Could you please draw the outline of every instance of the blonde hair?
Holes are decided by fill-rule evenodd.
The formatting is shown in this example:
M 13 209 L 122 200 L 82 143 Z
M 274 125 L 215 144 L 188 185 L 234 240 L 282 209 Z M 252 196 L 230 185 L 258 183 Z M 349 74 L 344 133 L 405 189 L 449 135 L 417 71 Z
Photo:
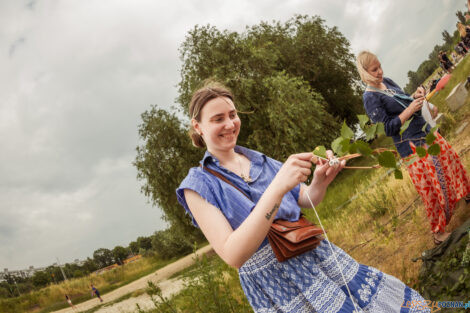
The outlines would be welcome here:
M 371 64 L 372 62 L 377 61 L 378 61 L 378 59 L 376 55 L 368 51 L 361 51 L 358 55 L 356 59 L 356 66 L 362 81 L 368 85 L 376 85 L 380 83 L 380 79 L 377 78 L 368 73 L 367 69 Z
M 189 104 L 189 114 L 190 118 L 200 122 L 201 112 L 205 104 L 211 100 L 220 97 L 226 97 L 233 101 L 234 99 L 232 92 L 226 87 L 222 84 L 217 82 L 211 81 L 205 82 L 203 87 L 195 91 Z M 190 137 L 194 146 L 200 148 L 204 148 L 205 144 L 202 136 L 196 132 L 194 128 L 191 123 L 189 134 Z

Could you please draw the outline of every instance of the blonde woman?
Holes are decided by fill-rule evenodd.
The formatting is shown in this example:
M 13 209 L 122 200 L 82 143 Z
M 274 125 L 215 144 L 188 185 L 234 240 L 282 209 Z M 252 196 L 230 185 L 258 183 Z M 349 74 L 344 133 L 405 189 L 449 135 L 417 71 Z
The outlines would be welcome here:
M 345 252 L 325 239 L 314 249 L 281 262 L 277 260 L 266 237 L 274 219 L 297 221 L 300 216 L 300 207 L 311 208 L 322 200 L 328 186 L 345 164 L 331 164 L 318 159 L 311 184 L 303 184 L 311 173 L 312 152 L 291 155 L 283 164 L 259 152 L 236 145 L 241 126 L 232 93 L 222 85 L 209 85 L 194 92 L 189 108 L 191 123 L 190 135 L 194 145 L 207 151 L 199 165 L 192 168 L 177 190 L 178 200 L 192 218 L 194 225 L 200 228 L 215 251 L 226 263 L 238 269 L 241 285 L 252 307 L 255 312 L 332 312 L 356 313 L 367 312 L 430 312 L 429 309 L 402 307 L 402 304 L 414 301 L 424 301 L 420 295 L 397 279 L 374 268 L 358 263 Z M 326 151 L 329 158 L 333 157 L 332 151 Z M 226 182 L 214 174 L 225 176 Z
M 412 180 L 425 205 L 435 245 L 440 244 L 450 235 L 445 229 L 451 218 L 457 202 L 464 197 L 468 203 L 470 188 L 470 182 L 466 172 L 457 154 L 439 133 L 435 131 L 436 141 L 440 146 L 442 152 L 437 156 L 427 155 L 421 158 L 416 154 L 416 147 L 426 145 L 424 138 L 430 130 L 421 113 L 424 101 L 424 89 L 419 86 L 414 95 L 415 99 L 404 93 L 400 87 L 389 78 L 384 77 L 382 67 L 376 55 L 367 51 L 361 51 L 357 57 L 357 66 L 361 79 L 367 86 L 363 95 L 364 107 L 371 120 L 375 123 L 380 122 L 384 123 L 386 135 L 393 138 L 396 147 L 406 166 Z M 408 128 L 400 136 L 400 129 L 403 124 L 411 120 Z

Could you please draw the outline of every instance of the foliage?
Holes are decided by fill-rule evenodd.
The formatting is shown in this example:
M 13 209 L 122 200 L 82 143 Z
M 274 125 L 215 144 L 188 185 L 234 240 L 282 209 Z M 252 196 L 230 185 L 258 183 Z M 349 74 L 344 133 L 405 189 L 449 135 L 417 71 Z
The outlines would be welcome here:
M 366 157 L 371 157 L 377 161 L 380 166 L 394 169 L 395 179 L 404 179 L 396 159 L 398 154 L 390 150 L 381 148 L 373 150 L 370 144 L 362 140 L 354 140 L 354 133 L 344 121 L 341 129 L 341 136 L 332 141 L 330 145 L 335 154 L 341 157 L 349 153 L 352 154 L 357 153 Z M 384 127 L 383 123 L 371 124 L 369 118 L 365 115 L 358 115 L 359 126 L 366 135 L 366 140 L 372 140 L 377 136 L 385 135 Z M 417 153 L 420 158 L 425 157 L 428 153 L 431 155 L 438 155 L 440 152 L 440 146 L 434 143 L 436 138 L 434 134 L 438 127 L 437 126 L 429 131 L 425 139 L 430 148 L 421 147 L 417 147 Z M 326 148 L 323 146 L 317 146 L 312 153 L 322 158 L 326 158 Z M 401 126 L 400 135 L 409 127 L 412 119 L 409 119 Z
M 170 228 L 160 231 L 155 232 L 152 238 L 152 247 L 158 254 L 161 258 L 166 259 L 176 257 L 180 257 L 188 254 L 192 251 L 193 247 L 192 243 L 182 234 L 175 229 L 177 228 Z
M 230 87 L 236 96 L 238 108 L 242 111 L 256 111 L 269 104 L 263 87 L 265 79 L 274 78 L 282 71 L 288 76 L 305 82 L 325 99 L 325 108 L 328 113 L 351 122 L 355 121 L 355 115 L 363 108 L 359 94 L 359 79 L 354 62 L 354 58 L 349 49 L 349 41 L 335 28 L 328 28 L 320 17 L 296 16 L 285 23 L 275 22 L 271 24 L 263 22 L 247 28 L 244 33 L 221 31 L 214 27 L 206 26 L 196 26 L 190 31 L 180 49 L 183 66 L 181 70 L 181 78 L 178 101 L 185 113 L 193 91 L 200 87 L 201 83 L 208 78 L 215 78 Z M 245 142 L 255 126 L 248 117 L 249 124 L 241 135 L 241 141 Z
M 137 178 L 145 182 L 140 190 L 152 200 L 153 204 L 159 207 L 162 211 L 164 219 L 171 225 L 178 228 L 180 232 L 186 234 L 192 240 L 203 238 L 201 233 L 193 226 L 178 203 L 176 197 L 175 190 L 187 174 L 190 167 L 197 166 L 203 152 L 192 146 L 187 135 L 187 129 L 183 127 L 181 121 L 173 114 L 154 106 L 142 114 L 142 123 L 139 127 L 139 134 L 143 144 L 137 148 L 137 155 L 134 164 L 138 170 Z
M 129 253 L 128 249 L 125 248 L 121 246 L 116 246 L 112 251 L 114 262 L 118 264 L 122 264 L 122 261 L 126 259 L 128 257 Z
M 190 272 L 186 272 L 184 279 L 184 289 L 177 295 L 170 299 L 162 295 L 162 292 L 158 285 L 150 284 L 146 292 L 151 295 L 155 308 L 147 312 L 171 313 L 190 312 L 212 312 L 216 313 L 223 312 L 241 313 L 246 312 L 253 312 L 241 288 L 236 270 L 230 267 L 226 264 L 217 256 L 211 257 L 202 256 L 195 259 L 195 264 Z
M 163 260 L 156 258 L 143 258 L 99 275 L 92 274 L 79 278 L 71 278 L 73 274 L 67 273 L 69 280 L 59 282 L 56 284 L 52 281 L 47 286 L 40 289 L 32 290 L 28 293 L 26 289 L 28 283 L 24 282 L 18 283 L 21 294 L 19 297 L 15 285 L 5 285 L 8 293 L 13 293 L 14 297 L 0 299 L 0 312 L 29 312 L 32 310 L 42 313 L 55 311 L 69 306 L 65 301 L 64 294 L 66 293 L 71 296 L 74 304 L 76 304 L 90 299 L 90 282 L 93 282 L 100 291 L 103 294 L 127 284 L 139 278 L 154 272 L 174 260 Z M 2 293 L 1 289 L 3 285 L 0 284 L 0 294 Z
M 465 16 L 462 11 L 458 10 L 460 11 L 457 11 L 455 15 L 456 15 L 460 23 L 464 24 L 465 26 L 466 22 Z
M 33 274 L 32 281 L 35 287 L 43 287 L 47 285 L 51 282 L 51 278 L 49 274 L 44 271 L 39 271 Z
M 238 111 L 251 112 L 255 114 L 241 114 L 242 126 L 238 140 L 239 144 L 257 150 L 282 161 L 291 154 L 310 150 L 314 146 L 328 143 L 336 136 L 339 118 L 344 119 L 350 123 L 356 120 L 355 114 L 363 109 L 359 93 L 359 82 L 352 55 L 349 50 L 349 43 L 336 28 L 328 28 L 319 17 L 296 16 L 285 23 L 262 23 L 249 27 L 242 33 L 220 30 L 210 26 L 197 26 L 189 32 L 180 49 L 182 63 L 178 102 L 180 111 L 186 112 L 193 91 L 202 85 L 205 80 L 211 78 L 221 82 L 233 90 Z M 175 190 L 191 168 L 198 165 L 203 152 L 194 148 L 187 136 L 186 121 L 179 120 L 175 113 L 153 107 L 142 115 L 142 123 L 138 129 L 142 144 L 138 148 L 135 163 L 138 173 L 138 179 L 143 182 L 142 191 L 157 206 L 163 211 L 163 217 L 172 227 L 176 227 L 192 241 L 202 239 L 202 234 L 194 228 L 177 202 Z M 323 52 L 329 50 L 328 57 Z
M 101 268 L 114 264 L 114 260 L 112 251 L 106 248 L 99 248 L 93 252 L 93 259 L 100 269 Z

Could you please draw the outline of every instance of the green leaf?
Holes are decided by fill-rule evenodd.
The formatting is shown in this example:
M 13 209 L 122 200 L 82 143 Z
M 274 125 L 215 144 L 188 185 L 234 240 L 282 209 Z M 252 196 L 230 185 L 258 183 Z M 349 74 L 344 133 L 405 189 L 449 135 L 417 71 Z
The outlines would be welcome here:
M 327 149 L 323 146 L 318 146 L 313 150 L 313 154 L 320 157 L 327 159 L 326 150 Z
M 432 145 L 434 141 L 436 138 L 436 137 L 433 132 L 429 132 L 426 136 L 426 142 L 428 145 Z
M 341 137 L 337 137 L 331 144 L 331 147 L 335 154 L 340 154 L 342 147 L 341 142 L 345 139 Z
M 380 122 L 376 124 L 377 126 L 376 135 L 378 136 L 385 135 L 385 131 L 384 124 Z
M 374 139 L 376 134 L 377 128 L 377 124 L 374 124 L 369 127 L 369 128 L 365 130 L 366 138 L 366 140 L 370 140 Z
M 439 145 L 438 144 L 434 144 L 432 145 L 428 148 L 428 152 L 430 155 L 434 155 L 435 156 L 440 154 L 441 150 Z
M 431 133 L 433 133 L 439 129 L 439 125 L 437 125 L 431 129 L 430 132 Z
M 396 163 L 395 157 L 393 153 L 389 151 L 384 151 L 378 155 L 378 160 L 380 165 L 387 168 L 397 168 Z
M 360 140 L 356 142 L 356 145 L 357 151 L 361 154 L 365 156 L 368 156 L 372 154 L 372 150 L 369 145 L 365 142 L 361 140 Z
M 348 150 L 349 153 L 352 154 L 357 152 L 357 146 L 356 142 L 354 142 L 350 144 Z
M 425 157 L 427 153 L 426 149 L 422 147 L 418 146 L 420 147 L 416 147 L 416 153 L 417 153 L 419 157 Z
M 400 131 L 400 135 L 402 135 L 404 131 L 408 128 L 410 124 L 413 119 L 413 116 L 412 118 L 408 120 L 401 126 Z
M 349 139 L 353 138 L 354 134 L 354 133 L 348 125 L 347 127 L 346 121 L 344 121 L 341 130 L 341 137 L 348 139 Z
M 340 143 L 340 152 L 337 154 L 340 156 L 342 156 L 349 152 L 350 142 L 350 140 L 348 139 L 344 139 L 343 137 L 343 139 Z
M 395 178 L 398 179 L 403 179 L 403 175 L 401 171 L 402 170 L 396 169 L 394 172 Z
M 357 115 L 361 129 L 365 130 L 364 129 L 364 127 L 369 121 L 369 117 L 366 115 Z

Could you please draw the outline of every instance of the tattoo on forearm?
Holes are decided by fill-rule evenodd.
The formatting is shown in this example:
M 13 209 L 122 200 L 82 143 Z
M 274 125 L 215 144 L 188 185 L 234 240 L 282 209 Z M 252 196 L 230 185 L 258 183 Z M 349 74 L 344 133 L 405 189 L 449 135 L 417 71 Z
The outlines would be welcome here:
M 265 213 L 267 214 L 265 216 L 267 220 L 271 220 L 270 219 L 272 216 L 274 212 L 278 207 L 279 209 L 279 204 L 275 204 L 275 205 L 269 213 Z

